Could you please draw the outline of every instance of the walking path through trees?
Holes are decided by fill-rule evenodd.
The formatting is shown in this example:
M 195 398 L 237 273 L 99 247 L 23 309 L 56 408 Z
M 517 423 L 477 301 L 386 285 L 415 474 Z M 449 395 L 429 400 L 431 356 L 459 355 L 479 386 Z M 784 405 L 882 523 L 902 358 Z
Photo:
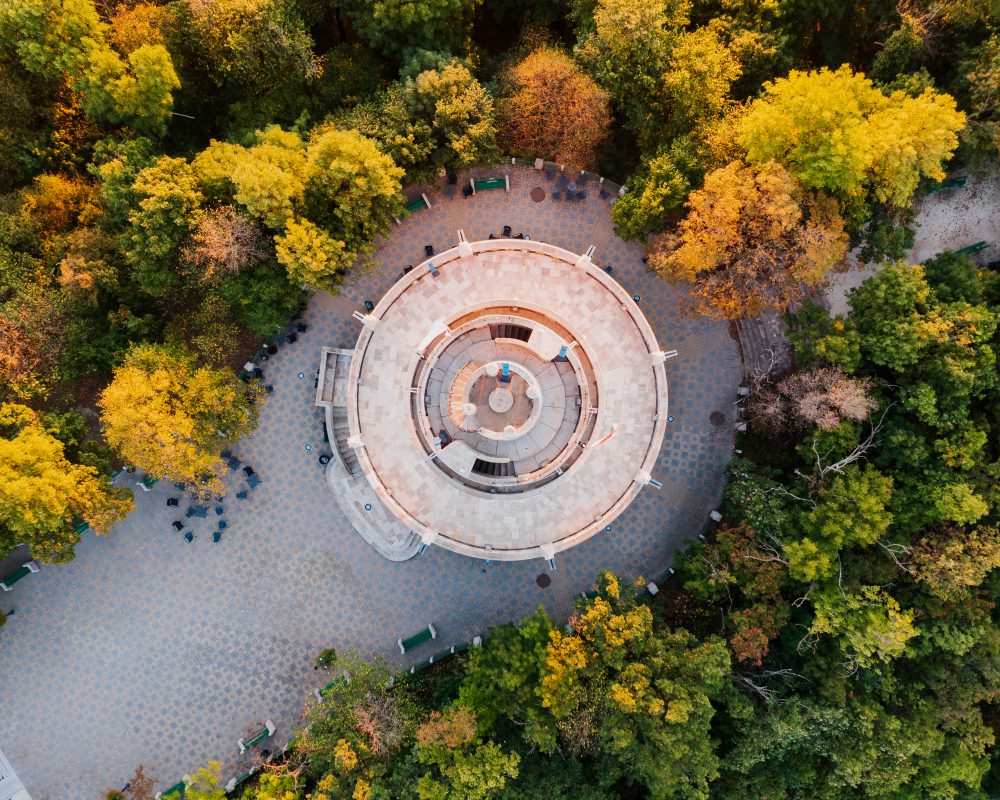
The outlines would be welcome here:
M 383 657 L 401 665 L 426 658 L 433 646 L 402 659 L 394 642 L 433 621 L 442 646 L 469 640 L 490 625 L 521 617 L 542 603 L 556 616 L 566 616 L 577 593 L 589 589 L 599 569 L 608 567 L 625 576 L 657 576 L 667 568 L 677 547 L 700 531 L 721 492 L 723 467 L 731 456 L 735 390 L 743 369 L 726 324 L 686 318 L 676 311 L 682 293 L 643 267 L 641 245 L 620 242 L 611 232 L 608 203 L 591 181 L 586 201 L 554 202 L 545 176 L 530 169 L 505 167 L 490 174 L 510 173 L 512 190 L 483 192 L 470 199 L 429 194 L 433 207 L 414 213 L 380 246 L 374 268 L 354 274 L 339 297 L 318 294 L 305 315 L 310 329 L 265 364 L 267 382 L 275 386 L 256 433 L 235 450 L 264 480 L 246 499 L 226 498 L 228 528 L 218 545 L 209 540 L 214 520 L 186 520 L 196 539 L 189 545 L 170 527 L 177 514 L 165 504 L 174 489 L 163 481 L 148 493 L 137 491 L 135 512 L 106 537 L 85 536 L 73 564 L 44 568 L 3 599 L 18 609 L 4 629 L 0 665 L 5 711 L 0 717 L 0 744 L 35 800 L 91 799 L 123 784 L 141 762 L 161 790 L 212 758 L 234 768 L 240 759 L 236 742 L 274 720 L 278 745 L 287 739 L 311 690 L 330 678 L 311 669 L 316 654 L 325 647 Z M 455 244 L 459 227 L 470 240 L 486 238 L 504 225 L 579 253 L 596 244 L 595 259 L 636 296 L 664 349 L 678 349 L 680 356 L 666 363 L 672 417 L 654 476 L 665 484 L 660 491 L 647 487 L 612 529 L 559 556 L 550 587 L 540 589 L 534 578 L 546 569 L 543 561 L 485 564 L 434 547 L 412 560 L 398 564 L 384 560 L 355 533 L 337 508 L 316 458 L 325 448 L 312 380 L 322 346 L 353 348 L 359 328 L 351 316 L 368 299 L 376 301 L 407 264 L 419 263 L 426 243 L 439 250 Z M 546 199 L 536 204 L 529 195 L 536 186 L 546 189 Z
M 1000 178 L 992 170 L 970 178 L 966 186 L 926 195 L 918 202 L 914 228 L 914 245 L 908 254 L 908 262 L 915 264 L 920 263 L 948 250 L 957 250 L 985 240 L 990 246 L 976 257 L 980 264 L 1000 259 Z M 881 265 L 873 264 L 864 269 L 832 275 L 826 294 L 826 300 L 832 314 L 846 315 L 848 311 L 847 293 L 877 271 Z M 856 258 L 857 250 L 848 257 Z

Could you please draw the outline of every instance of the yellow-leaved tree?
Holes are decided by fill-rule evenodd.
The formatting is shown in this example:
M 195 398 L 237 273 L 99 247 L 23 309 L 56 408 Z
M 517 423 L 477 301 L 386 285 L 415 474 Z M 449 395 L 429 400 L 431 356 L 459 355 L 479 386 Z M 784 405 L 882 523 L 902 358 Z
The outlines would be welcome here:
M 81 535 L 75 528 L 84 520 L 96 533 L 104 533 L 134 507 L 128 490 L 116 489 L 92 467 L 72 463 L 65 456 L 63 444 L 46 430 L 35 412 L 25 406 L 16 404 L 0 404 L 0 553 L 6 553 L 19 544 L 28 544 L 34 557 L 53 563 L 72 560 L 74 547 Z
M 129 463 L 156 477 L 189 484 L 204 496 L 221 491 L 224 468 L 220 458 L 221 449 L 254 429 L 265 393 L 255 381 L 245 384 L 229 373 L 195 365 L 192 358 L 166 346 L 145 344 L 134 347 L 114 373 L 113 379 L 99 399 L 106 441 Z
M 943 166 L 958 144 L 958 132 L 964 127 L 965 117 L 951 96 L 927 89 L 916 98 L 898 90 L 887 96 L 866 77 L 844 65 L 837 70 L 793 71 L 786 77 L 765 84 L 763 96 L 753 102 L 740 123 L 739 137 L 750 163 L 760 165 L 773 161 L 780 163 L 807 188 L 827 191 L 848 202 L 870 194 L 877 201 L 897 206 L 905 205 L 915 190 L 922 174 L 936 180 L 944 177 Z
M 256 142 L 248 147 L 215 141 L 192 161 L 192 168 L 207 196 L 225 203 L 235 202 L 244 207 L 247 214 L 275 231 L 278 261 L 287 268 L 291 279 L 314 288 L 332 289 L 352 262 L 370 252 L 374 236 L 389 230 L 395 215 L 402 213 L 401 179 L 404 172 L 370 140 L 356 132 L 321 124 L 305 139 L 295 132 L 272 126 L 255 134 Z
M 801 286 L 818 284 L 829 270 L 842 261 L 848 249 L 848 238 L 834 199 L 808 192 L 781 166 L 771 161 L 756 170 L 734 161 L 706 176 L 703 188 L 689 195 L 687 217 L 680 223 L 676 234 L 663 234 L 651 240 L 649 263 L 667 279 L 693 282 L 692 305 L 696 312 L 723 320 L 757 315 L 764 308 L 782 309 L 801 295 Z
M 333 238 L 321 228 L 304 218 L 297 218 L 289 221 L 283 233 L 275 237 L 277 259 L 286 269 L 290 278 L 296 282 L 315 287 L 334 286 L 352 262 L 354 255 L 345 251 L 344 242 Z

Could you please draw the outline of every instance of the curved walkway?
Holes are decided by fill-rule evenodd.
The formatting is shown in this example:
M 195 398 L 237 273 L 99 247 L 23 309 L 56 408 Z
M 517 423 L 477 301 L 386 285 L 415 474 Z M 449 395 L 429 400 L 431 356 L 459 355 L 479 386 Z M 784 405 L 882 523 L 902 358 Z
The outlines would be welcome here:
M 140 762 L 162 789 L 212 758 L 236 766 L 238 738 L 269 717 L 276 723 L 279 744 L 290 733 L 312 688 L 321 682 L 311 666 L 316 653 L 327 645 L 402 662 L 394 641 L 433 621 L 443 645 L 468 640 L 488 626 L 523 616 L 542 603 L 556 616 L 566 616 L 577 593 L 589 588 L 597 571 L 605 566 L 628 576 L 660 574 L 682 542 L 700 530 L 721 491 L 723 466 L 731 456 L 734 391 L 743 371 L 726 325 L 681 317 L 676 310 L 677 291 L 643 267 L 641 246 L 620 242 L 611 233 L 608 204 L 590 183 L 588 200 L 577 204 L 532 201 L 527 194 L 536 186 L 552 189 L 541 174 L 525 169 L 504 168 L 511 176 L 512 192 L 490 191 L 467 200 L 430 195 L 434 207 L 407 218 L 379 248 L 376 266 L 353 277 L 340 297 L 318 294 L 308 308 L 309 330 L 264 366 L 275 390 L 254 435 L 236 450 L 264 480 L 246 501 L 226 498 L 228 531 L 217 546 L 207 536 L 213 520 L 194 520 L 195 542 L 187 545 L 170 527 L 167 484 L 137 495 L 137 510 L 106 537 L 85 536 L 72 565 L 44 568 L 2 598 L 3 608 L 18 607 L 0 635 L 0 745 L 35 800 L 96 800 L 105 789 L 121 787 Z M 360 327 L 351 317 L 365 299 L 377 300 L 407 264 L 420 263 L 425 243 L 439 251 L 453 245 L 460 227 L 470 240 L 486 238 L 505 224 L 578 253 L 595 244 L 595 262 L 605 267 L 638 299 L 663 348 L 681 353 L 666 364 L 672 415 L 655 473 L 663 489 L 645 488 L 607 534 L 600 534 L 559 556 L 549 589 L 535 585 L 542 561 L 485 564 L 435 547 L 402 564 L 384 560 L 356 534 L 338 509 L 316 457 L 324 445 L 312 378 L 322 346 L 353 348 Z M 726 417 L 718 427 L 708 419 L 716 410 Z

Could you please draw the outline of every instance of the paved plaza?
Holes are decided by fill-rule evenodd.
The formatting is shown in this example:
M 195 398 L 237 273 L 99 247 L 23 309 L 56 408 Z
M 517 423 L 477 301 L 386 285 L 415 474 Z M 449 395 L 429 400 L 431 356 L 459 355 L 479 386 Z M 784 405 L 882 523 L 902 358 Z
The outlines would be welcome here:
M 579 592 L 589 589 L 598 570 L 608 567 L 626 576 L 661 574 L 676 549 L 702 529 L 721 492 L 723 467 L 731 456 L 735 393 L 743 368 L 726 324 L 688 318 L 677 312 L 681 290 L 660 280 L 641 263 L 642 247 L 613 237 L 608 206 L 591 184 L 587 200 L 569 205 L 549 199 L 550 184 L 536 171 L 503 167 L 511 176 L 512 192 L 489 191 L 467 200 L 428 192 L 434 207 L 407 218 L 378 249 L 375 265 L 354 275 L 338 297 L 317 294 L 305 315 L 310 329 L 263 366 L 274 392 L 253 435 L 234 451 L 254 467 L 264 482 L 244 500 L 226 498 L 227 531 L 218 545 L 209 540 L 214 520 L 194 520 L 195 541 L 188 545 L 169 525 L 176 516 L 164 505 L 173 488 L 161 482 L 148 493 L 137 491 L 135 511 L 106 537 L 85 536 L 73 564 L 43 568 L 0 599 L 17 611 L 0 633 L 0 746 L 35 800 L 98 800 L 107 789 L 120 787 L 141 762 L 162 789 L 214 758 L 234 769 L 239 762 L 236 740 L 269 717 L 276 723 L 279 744 L 288 737 L 314 687 L 323 682 L 311 663 L 324 646 L 385 658 L 399 666 L 425 658 L 434 648 L 428 644 L 402 659 L 394 642 L 433 621 L 442 646 L 468 640 L 491 625 L 519 618 L 543 604 L 557 617 L 565 617 Z M 680 356 L 666 363 L 671 421 L 653 475 L 664 487 L 645 487 L 608 533 L 600 533 L 559 556 L 550 587 L 541 590 L 534 580 L 546 567 L 542 560 L 491 564 L 434 547 L 401 564 L 383 559 L 353 530 L 334 501 L 316 457 L 325 447 L 312 377 L 323 347 L 353 348 L 361 326 L 351 316 L 367 299 L 376 303 L 400 275 L 402 266 L 421 263 L 426 243 L 440 251 L 456 245 L 458 228 L 473 242 L 504 226 L 577 253 L 594 244 L 596 265 L 613 267 L 613 276 L 638 302 L 664 350 L 677 349 Z M 546 189 L 546 200 L 535 204 L 528 195 L 537 185 Z M 233 474 L 233 492 L 245 487 Z M 721 425 L 709 420 L 721 411 Z

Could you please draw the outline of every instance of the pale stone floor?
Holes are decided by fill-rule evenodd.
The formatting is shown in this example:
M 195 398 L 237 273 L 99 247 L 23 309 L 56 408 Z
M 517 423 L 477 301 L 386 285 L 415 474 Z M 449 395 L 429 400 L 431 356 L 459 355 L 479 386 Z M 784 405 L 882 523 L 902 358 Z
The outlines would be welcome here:
M 120 787 L 141 762 L 162 789 L 212 758 L 236 766 L 238 738 L 269 716 L 277 725 L 279 744 L 289 735 L 319 677 L 310 667 L 317 652 L 327 645 L 404 664 L 393 642 L 433 621 L 442 645 L 467 640 L 492 624 L 519 618 L 543 603 L 557 617 L 565 617 L 578 593 L 589 588 L 598 569 L 609 567 L 627 576 L 660 574 L 680 545 L 700 531 L 722 488 L 722 468 L 731 455 L 735 389 L 743 370 L 726 325 L 685 318 L 675 308 L 680 293 L 643 268 L 639 245 L 622 243 L 611 235 L 607 207 L 592 185 L 583 204 L 532 203 L 526 194 L 537 184 L 552 190 L 541 175 L 523 169 L 510 171 L 514 190 L 445 201 L 406 220 L 379 253 L 384 265 L 352 279 L 341 297 L 316 296 L 308 310 L 309 331 L 264 366 L 275 390 L 257 431 L 236 452 L 256 467 L 264 482 L 246 501 L 226 498 L 229 529 L 219 545 L 208 539 L 214 520 L 195 520 L 196 540 L 188 545 L 173 531 L 165 501 L 172 487 L 160 484 L 150 493 L 137 492 L 137 510 L 106 537 L 85 536 L 72 565 L 43 568 L 0 599 L 3 609 L 17 608 L 0 637 L 0 745 L 35 800 L 97 800 L 107 788 Z M 424 243 L 441 250 L 456 242 L 455 228 L 463 227 L 471 241 L 505 225 L 575 251 L 597 244 L 596 263 L 613 265 L 616 276 L 639 300 L 664 349 L 677 348 L 681 356 L 667 363 L 671 424 L 654 474 L 665 484 L 659 492 L 647 487 L 607 534 L 601 534 L 559 556 L 551 587 L 543 590 L 534 581 L 545 565 L 540 561 L 484 564 L 434 547 L 411 561 L 395 564 L 382 559 L 352 529 L 338 510 L 316 458 L 324 445 L 312 378 L 322 346 L 353 347 L 359 326 L 349 317 L 364 299 L 378 299 L 406 263 L 420 263 Z M 708 420 L 713 410 L 725 413 L 726 423 L 716 428 Z M 436 648 L 425 644 L 412 658 L 424 658 Z
M 384 490 L 417 521 L 411 525 L 419 533 L 431 530 L 452 547 L 484 549 L 529 551 L 554 542 L 559 550 L 605 525 L 608 510 L 639 487 L 634 477 L 658 451 L 665 424 L 655 421 L 655 414 L 667 415 L 662 369 L 651 369 L 651 353 L 659 347 L 646 341 L 632 314 L 624 309 L 627 295 L 597 267 L 574 266 L 572 252 L 556 258 L 538 251 L 508 250 L 480 252 L 442 264 L 438 277 L 412 272 L 404 292 L 383 311 L 361 357 L 357 409 L 365 451 Z M 471 491 L 443 473 L 416 438 L 407 389 L 413 369 L 413 355 L 435 321 L 448 321 L 469 309 L 498 307 L 506 303 L 536 309 L 567 326 L 592 365 L 599 388 L 599 399 L 590 400 L 598 410 L 591 444 L 619 423 L 617 435 L 601 447 L 588 451 L 557 481 L 515 496 Z M 563 409 L 548 407 L 541 414 L 553 434 L 563 419 Z M 562 399 L 565 388 L 554 369 L 542 384 L 543 393 L 554 386 Z M 480 359 L 496 357 L 492 341 L 480 344 Z M 448 462 L 465 444 L 441 452 L 441 461 Z M 421 220 L 407 220 L 412 227 Z

